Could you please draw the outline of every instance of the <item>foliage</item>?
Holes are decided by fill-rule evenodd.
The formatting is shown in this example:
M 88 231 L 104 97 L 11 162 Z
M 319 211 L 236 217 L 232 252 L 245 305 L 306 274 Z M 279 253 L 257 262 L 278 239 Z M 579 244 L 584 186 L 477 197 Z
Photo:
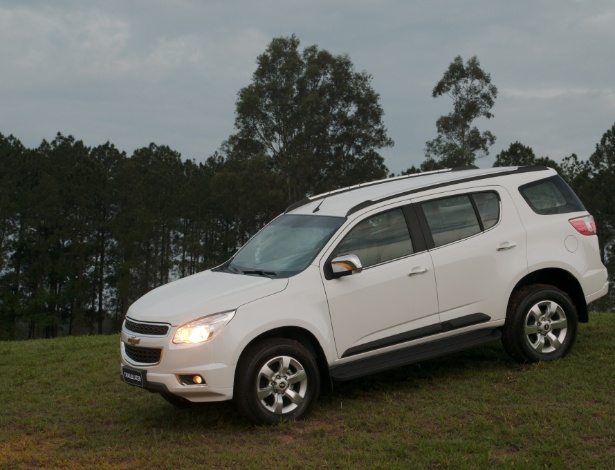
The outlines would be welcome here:
M 119 378 L 119 337 L 115 335 L 0 343 L 0 468 L 262 468 L 264 462 L 273 467 L 288 466 L 299 468 L 587 468 L 606 469 L 615 467 L 615 424 L 612 400 L 615 369 L 612 353 L 615 347 L 615 314 L 609 313 L 592 314 L 589 323 L 580 326 L 577 344 L 568 356 L 556 362 L 525 365 L 514 364 L 496 344 L 335 385 L 333 393 L 323 396 L 306 421 L 275 426 L 255 427 L 239 416 L 230 403 L 211 403 L 190 409 L 175 409 L 159 397 L 122 383 Z
M 131 303 L 154 287 L 213 266 L 227 259 L 239 244 L 280 211 L 279 181 L 257 179 L 262 166 L 256 158 L 241 172 L 234 163 L 212 158 L 203 164 L 180 160 L 179 154 L 168 147 L 153 144 L 135 151 L 131 158 L 108 143 L 90 149 L 71 136 L 58 135 L 52 142 L 43 141 L 37 149 L 25 149 L 17 139 L 0 135 L 0 319 L 0 339 L 52 337 L 63 335 L 101 333 L 118 328 L 124 314 Z M 271 190 L 263 194 L 255 188 L 261 182 Z M 249 200 L 252 205 L 236 204 L 240 200 Z
M 432 97 L 437 98 L 447 94 L 453 101 L 453 110 L 448 114 L 439 118 L 436 123 L 438 137 L 426 143 L 426 161 L 420 166 L 423 171 L 454 167 L 473 166 L 476 159 L 489 154 L 488 148 L 495 142 L 495 136 L 489 131 L 480 132 L 473 124 L 475 120 L 482 117 L 488 119 L 494 116 L 491 111 L 497 96 L 497 88 L 491 82 L 490 75 L 482 69 L 476 56 L 471 57 L 464 65 L 462 57 L 457 56 L 445 72 L 443 77 L 433 89 Z
M 532 149 L 518 142 L 512 143 L 507 150 L 503 150 L 496 158 L 494 166 L 541 165 L 556 169 L 580 197 L 588 211 L 596 221 L 601 249 L 601 257 L 609 273 L 610 288 L 609 295 L 601 298 L 591 307 L 595 309 L 612 309 L 615 304 L 615 207 L 612 203 L 615 199 L 615 124 L 606 131 L 590 157 L 586 161 L 582 160 L 575 154 L 565 157 L 560 165 L 548 157 L 536 158 Z
M 240 90 L 237 101 L 235 125 L 238 131 L 227 140 L 225 147 L 226 154 L 232 159 L 246 160 L 251 158 L 266 159 L 268 168 L 285 183 L 286 203 L 290 204 L 306 196 L 357 183 L 386 177 L 386 167 L 376 150 L 393 145 L 382 122 L 383 111 L 379 103 L 379 95 L 370 87 L 371 76 L 364 72 L 356 72 L 348 55 L 336 56 L 313 45 L 299 51 L 299 41 L 294 35 L 288 38 L 275 38 L 258 58 L 251 84 Z
M 611 286 L 609 297 L 602 300 L 603 304 L 608 301 L 610 306 L 615 304 L 615 205 L 612 201 L 615 201 L 615 124 L 606 131 L 587 162 L 579 162 L 575 154 L 563 162 L 569 174 L 569 180 L 574 189 L 581 195 L 582 199 L 589 211 L 595 218 L 601 243 L 603 261 L 609 271 Z
M 531 148 L 517 141 L 512 143 L 507 150 L 502 150 L 496 157 L 493 167 L 518 166 L 545 166 L 556 169 L 560 174 L 562 171 L 561 167 L 553 160 L 548 157 L 543 157 L 537 158 Z
M 38 149 L 26 149 L 16 138 L 0 136 L 0 339 L 49 337 L 116 330 L 131 302 L 156 286 L 219 264 L 284 208 L 309 194 L 385 177 L 387 173 L 378 149 L 393 145 L 382 122 L 383 112 L 368 73 L 355 71 L 348 55 L 335 56 L 312 45 L 299 52 L 299 40 L 294 36 L 274 39 L 259 59 L 252 83 L 238 93 L 235 133 L 222 145 L 221 154 L 216 153 L 203 164 L 182 160 L 178 153 L 166 146 L 151 145 L 136 150 L 130 158 L 109 143 L 93 148 L 86 147 L 83 142 L 60 134 L 51 142 L 43 141 Z

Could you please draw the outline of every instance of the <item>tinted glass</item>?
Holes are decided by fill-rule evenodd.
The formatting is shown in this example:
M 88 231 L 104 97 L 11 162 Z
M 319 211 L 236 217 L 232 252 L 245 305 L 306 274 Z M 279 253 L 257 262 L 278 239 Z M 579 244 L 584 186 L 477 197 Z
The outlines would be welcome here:
M 533 210 L 537 213 L 543 215 L 585 211 L 583 204 L 569 186 L 557 175 L 549 178 L 524 185 L 519 188 L 522 195 Z
M 441 246 L 480 233 L 481 229 L 469 195 L 462 195 L 426 202 L 421 204 L 425 216 L 427 221 L 436 247 Z
M 280 277 L 293 275 L 305 269 L 311 262 L 336 230 L 341 226 L 345 219 L 338 217 L 299 215 L 282 215 L 274 220 L 254 236 L 234 257 L 226 268 L 233 272 L 256 274 L 260 270 L 265 275 Z
M 339 256 L 347 254 L 354 254 L 358 256 L 363 266 L 367 267 L 412 254 L 413 248 L 405 218 L 400 208 L 378 214 L 362 221 L 349 232 L 335 250 L 334 256 Z
M 480 216 L 483 225 L 483 229 L 486 230 L 496 225 L 499 219 L 500 209 L 499 196 L 494 192 L 484 192 L 480 193 L 473 193 L 472 196 Z

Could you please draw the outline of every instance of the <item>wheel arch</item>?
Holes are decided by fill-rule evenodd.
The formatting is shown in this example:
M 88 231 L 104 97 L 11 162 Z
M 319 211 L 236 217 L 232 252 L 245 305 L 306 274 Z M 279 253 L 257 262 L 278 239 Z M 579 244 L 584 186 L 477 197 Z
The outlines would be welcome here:
M 514 293 L 525 286 L 533 284 L 547 284 L 558 288 L 566 293 L 570 298 L 574 304 L 577 311 L 578 322 L 583 323 L 588 323 L 588 310 L 583 290 L 578 280 L 572 274 L 565 270 L 557 268 L 545 268 L 530 273 L 521 279 L 515 286 L 511 293 L 511 298 Z
M 295 326 L 286 326 L 273 329 L 262 333 L 251 340 L 245 347 L 239 356 L 238 363 L 241 362 L 252 345 L 266 339 L 279 338 L 294 340 L 300 343 L 311 351 L 315 356 L 321 378 L 321 383 L 328 391 L 332 390 L 333 386 L 325 353 L 316 337 L 310 332 L 303 328 Z

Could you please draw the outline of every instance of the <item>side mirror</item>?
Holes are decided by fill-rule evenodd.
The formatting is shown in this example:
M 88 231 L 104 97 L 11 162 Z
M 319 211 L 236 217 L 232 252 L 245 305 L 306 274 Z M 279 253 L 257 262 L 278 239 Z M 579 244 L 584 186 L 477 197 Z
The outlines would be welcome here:
M 331 262 L 331 265 L 334 278 L 360 273 L 363 268 L 360 260 L 358 256 L 353 254 L 349 254 L 334 258 Z

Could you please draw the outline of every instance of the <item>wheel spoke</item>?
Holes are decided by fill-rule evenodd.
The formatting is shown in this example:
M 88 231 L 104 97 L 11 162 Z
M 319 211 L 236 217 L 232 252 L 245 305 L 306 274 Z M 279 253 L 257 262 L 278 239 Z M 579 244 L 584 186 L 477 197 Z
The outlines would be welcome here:
M 269 366 L 269 364 L 265 364 L 261 369 L 260 374 L 261 376 L 265 376 L 268 380 L 270 380 L 274 377 L 275 373 Z
M 295 374 L 288 377 L 288 383 L 292 385 L 298 382 L 300 382 L 307 379 L 307 375 L 305 371 L 305 370 L 302 369 L 298 371 Z
M 274 397 L 273 412 L 276 414 L 282 414 L 283 412 L 283 396 L 280 394 L 275 394 Z
M 273 387 L 270 385 L 266 386 L 268 387 L 263 388 L 259 388 L 257 392 L 258 399 L 261 400 L 265 399 L 273 393 Z
M 555 302 L 551 301 L 552 302 L 548 302 L 548 306 L 546 314 L 546 319 L 550 319 L 557 313 L 561 311 L 561 307 Z
M 534 349 L 538 352 L 542 352 L 545 345 L 545 339 L 543 335 L 538 335 L 538 339 L 536 343 L 533 344 Z
M 284 356 L 280 358 L 280 368 L 279 372 L 280 374 L 284 374 L 288 373 L 289 367 L 290 369 L 291 358 L 288 356 Z
M 289 388 L 285 393 L 285 396 L 289 398 L 293 404 L 294 403 L 296 405 L 300 405 L 303 401 L 304 397 Z
M 558 330 L 562 329 L 567 328 L 568 324 L 568 320 L 564 317 L 557 320 L 556 320 L 551 323 L 551 329 L 554 330 Z
M 528 325 L 526 324 L 524 329 L 526 335 L 530 335 L 537 334 L 538 332 L 538 328 L 537 324 Z
M 560 348 L 562 344 L 560 343 L 559 338 L 552 333 L 554 332 L 550 332 L 546 337 L 548 339 L 551 346 L 553 348 L 556 350 Z
M 542 312 L 539 307 L 539 304 L 535 304 L 537 305 L 534 305 L 528 314 L 529 315 L 527 316 L 532 315 L 536 321 L 541 317 L 542 313 Z

